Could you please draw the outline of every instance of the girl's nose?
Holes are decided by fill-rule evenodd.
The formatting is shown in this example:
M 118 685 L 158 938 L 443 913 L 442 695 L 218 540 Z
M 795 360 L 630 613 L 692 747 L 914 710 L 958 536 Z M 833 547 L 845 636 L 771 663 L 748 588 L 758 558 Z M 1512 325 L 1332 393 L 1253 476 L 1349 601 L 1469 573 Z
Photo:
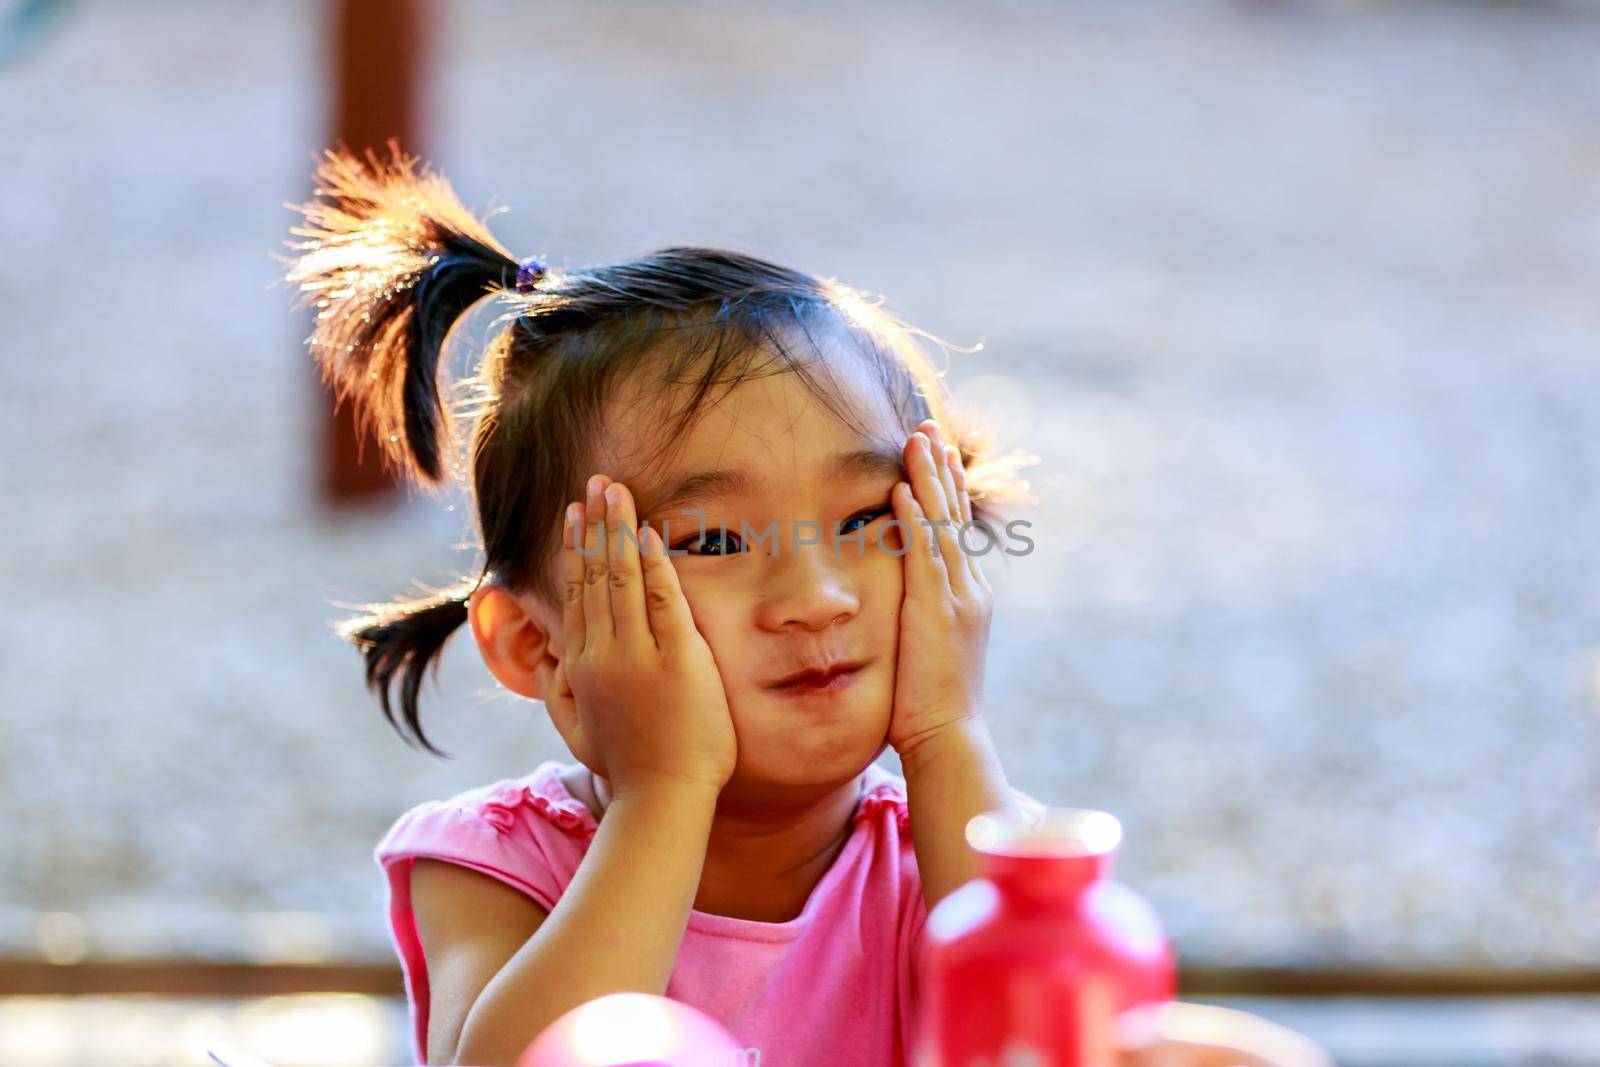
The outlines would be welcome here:
M 758 611 L 758 624 L 776 633 L 787 629 L 822 630 L 835 623 L 846 621 L 860 611 L 860 599 L 856 592 L 856 581 L 845 561 L 832 555 L 832 545 L 825 543 L 793 548 L 786 543 L 766 561 L 769 569 Z

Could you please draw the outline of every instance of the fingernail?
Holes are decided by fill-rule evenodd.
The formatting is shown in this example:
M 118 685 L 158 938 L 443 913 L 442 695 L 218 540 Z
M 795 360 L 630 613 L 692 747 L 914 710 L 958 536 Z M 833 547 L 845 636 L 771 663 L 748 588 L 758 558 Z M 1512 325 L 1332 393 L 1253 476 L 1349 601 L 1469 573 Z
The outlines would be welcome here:
M 604 494 L 608 504 L 614 505 L 620 503 L 620 488 L 616 483 L 612 483 L 605 488 Z
M 587 487 L 587 494 L 591 500 L 598 500 L 600 493 L 600 480 L 598 475 L 594 475 L 588 480 Z
M 572 526 L 577 526 L 579 506 L 576 502 L 572 502 L 567 505 L 565 520 L 567 525 Z

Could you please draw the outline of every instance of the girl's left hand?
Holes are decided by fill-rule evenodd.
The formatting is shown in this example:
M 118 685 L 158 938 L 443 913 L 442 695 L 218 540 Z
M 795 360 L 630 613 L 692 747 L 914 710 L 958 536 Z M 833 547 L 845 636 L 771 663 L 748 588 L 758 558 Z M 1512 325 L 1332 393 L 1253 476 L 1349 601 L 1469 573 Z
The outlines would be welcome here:
M 1117 1018 L 1119 1067 L 1335 1067 L 1333 1060 L 1321 1046 L 1298 1032 L 1255 1015 L 1225 1007 L 1176 1001 L 1130 1009 Z
M 904 594 L 901 606 L 895 688 L 888 742 L 902 758 L 946 729 L 981 716 L 985 661 L 994 597 L 975 556 L 962 549 L 957 532 L 973 518 L 958 449 L 944 442 L 934 419 L 922 422 L 906 441 L 903 457 L 910 481 L 897 484 L 892 496 L 895 517 L 902 523 Z

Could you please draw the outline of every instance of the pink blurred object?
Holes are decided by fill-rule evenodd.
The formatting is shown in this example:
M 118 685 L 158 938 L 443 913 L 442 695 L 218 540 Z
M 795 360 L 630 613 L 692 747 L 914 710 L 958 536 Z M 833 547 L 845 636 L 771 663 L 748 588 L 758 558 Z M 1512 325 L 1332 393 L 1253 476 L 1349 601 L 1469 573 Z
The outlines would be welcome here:
M 702 1011 L 669 998 L 642 993 L 618 993 L 595 998 L 567 1012 L 538 1035 L 518 1059 L 517 1067 L 740 1067 L 741 1047 L 723 1026 Z
M 1108 876 L 1123 832 L 1117 818 L 1105 812 L 1051 807 L 1036 826 L 1008 812 L 991 812 L 973 818 L 966 827 L 967 842 L 980 854 L 983 876 L 950 893 L 929 915 L 919 972 L 921 980 L 916 1067 L 1114 1067 L 1117 1061 L 1113 1024 L 1116 1014 L 1138 1005 L 1172 1000 L 1176 993 L 1176 960 L 1155 912 L 1139 894 Z

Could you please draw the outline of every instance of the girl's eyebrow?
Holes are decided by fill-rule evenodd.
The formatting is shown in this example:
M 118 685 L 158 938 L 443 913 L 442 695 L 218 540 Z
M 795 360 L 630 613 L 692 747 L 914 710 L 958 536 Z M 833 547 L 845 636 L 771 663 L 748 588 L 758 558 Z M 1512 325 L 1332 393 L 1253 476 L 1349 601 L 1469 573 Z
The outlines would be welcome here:
M 668 490 L 648 491 L 640 495 L 638 513 L 642 518 L 671 509 L 739 495 L 760 495 L 766 484 L 766 478 L 742 467 L 695 472 L 683 478 Z M 871 476 L 890 475 L 902 480 L 906 474 L 899 447 L 885 443 L 834 454 L 824 463 L 823 478 L 827 481 L 859 479 Z

